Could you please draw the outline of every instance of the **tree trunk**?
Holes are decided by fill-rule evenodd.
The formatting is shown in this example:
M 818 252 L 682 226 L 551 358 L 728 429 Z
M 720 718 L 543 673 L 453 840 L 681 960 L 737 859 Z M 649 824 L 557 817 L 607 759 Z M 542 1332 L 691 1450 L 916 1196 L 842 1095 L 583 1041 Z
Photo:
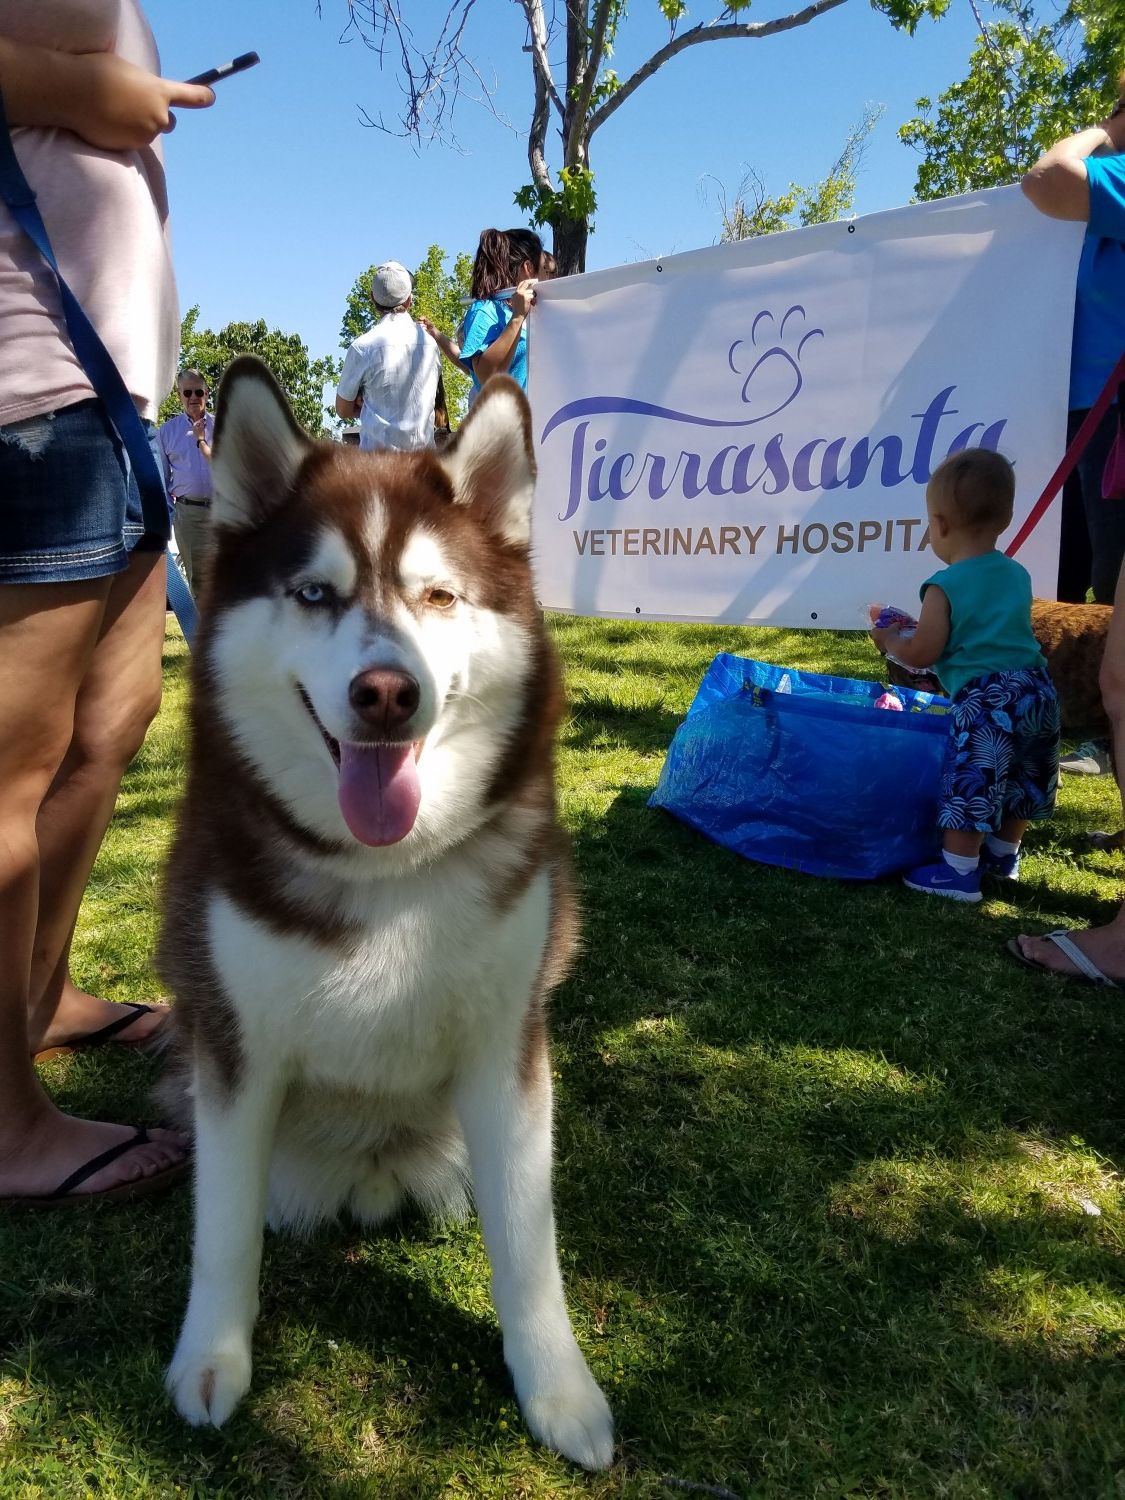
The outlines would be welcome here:
M 589 224 L 584 220 L 562 219 L 553 226 L 553 252 L 558 264 L 557 275 L 564 276 L 582 273 L 585 269 Z

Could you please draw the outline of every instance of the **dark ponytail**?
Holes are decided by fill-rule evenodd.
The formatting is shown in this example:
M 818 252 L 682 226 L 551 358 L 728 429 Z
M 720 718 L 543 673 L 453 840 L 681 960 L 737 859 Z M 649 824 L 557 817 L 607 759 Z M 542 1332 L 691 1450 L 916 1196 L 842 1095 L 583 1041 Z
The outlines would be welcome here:
M 525 261 L 538 268 L 543 251 L 541 238 L 531 230 L 520 227 L 505 231 L 489 228 L 482 231 L 473 266 L 470 295 L 477 300 L 485 300 L 495 296 L 500 289 L 517 284 L 521 267 Z
M 509 258 L 508 237 L 504 232 L 494 228 L 482 230 L 473 266 L 471 285 L 471 296 L 478 301 L 490 298 L 509 283 Z

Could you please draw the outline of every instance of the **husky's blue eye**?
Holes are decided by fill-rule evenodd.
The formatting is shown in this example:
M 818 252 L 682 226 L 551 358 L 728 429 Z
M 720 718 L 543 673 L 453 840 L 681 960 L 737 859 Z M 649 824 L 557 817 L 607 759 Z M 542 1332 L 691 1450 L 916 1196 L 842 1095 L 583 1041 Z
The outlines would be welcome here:
M 329 603 L 333 597 L 333 591 L 329 585 L 316 582 L 311 582 L 301 586 L 294 591 L 294 597 L 301 603 L 308 606 L 316 606 Z

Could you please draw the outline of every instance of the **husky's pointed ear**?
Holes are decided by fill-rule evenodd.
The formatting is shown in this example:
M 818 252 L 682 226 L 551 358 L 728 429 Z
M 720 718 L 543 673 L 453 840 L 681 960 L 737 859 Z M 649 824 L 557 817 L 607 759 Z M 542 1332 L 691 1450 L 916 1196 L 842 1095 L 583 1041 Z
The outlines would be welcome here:
M 313 444 L 297 423 L 283 393 L 266 366 L 254 356 L 242 355 L 231 362 L 222 378 L 218 392 L 213 453 L 213 511 L 215 521 L 237 528 L 254 526 L 290 493 L 297 469 Z
M 454 443 L 439 456 L 452 483 L 456 503 L 472 507 L 506 542 L 526 546 L 530 538 L 532 498 L 536 474 L 532 445 L 530 410 L 525 395 L 515 381 L 498 375 L 487 382 L 465 421 Z

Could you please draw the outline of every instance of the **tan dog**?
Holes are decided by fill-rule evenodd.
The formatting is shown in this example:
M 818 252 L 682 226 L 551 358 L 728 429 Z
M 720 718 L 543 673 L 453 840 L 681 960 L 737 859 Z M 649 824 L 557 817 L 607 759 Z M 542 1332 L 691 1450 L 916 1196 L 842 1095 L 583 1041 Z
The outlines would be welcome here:
M 1060 702 L 1063 733 L 1072 738 L 1108 737 L 1110 731 L 1099 688 L 1099 675 L 1112 608 L 1108 605 L 1067 603 L 1037 599 L 1032 602 L 1032 629 L 1044 653 Z

